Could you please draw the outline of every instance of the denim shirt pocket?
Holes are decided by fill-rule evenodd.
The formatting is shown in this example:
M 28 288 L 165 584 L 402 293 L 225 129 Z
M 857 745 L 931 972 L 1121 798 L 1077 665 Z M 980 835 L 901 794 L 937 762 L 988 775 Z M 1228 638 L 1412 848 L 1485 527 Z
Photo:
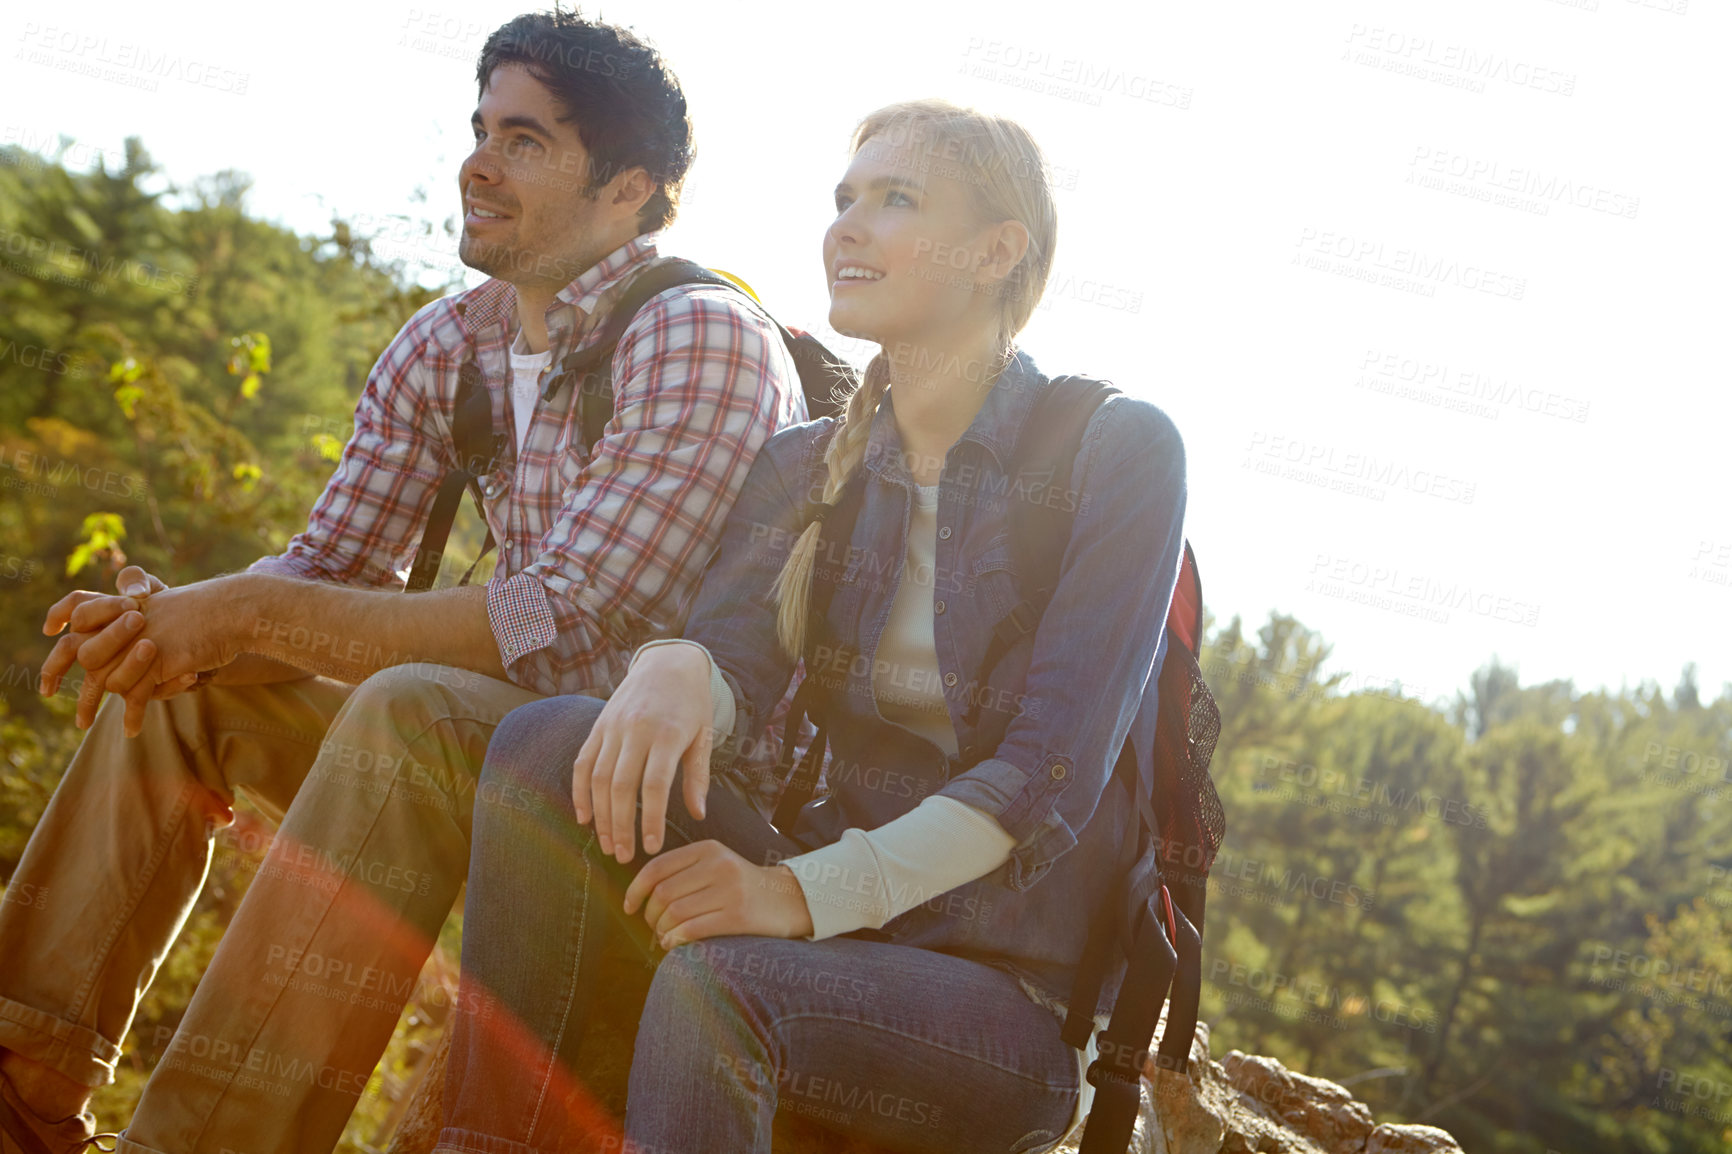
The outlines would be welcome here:
M 985 612 L 987 619 L 982 624 L 988 632 L 1020 602 L 1008 532 L 995 536 L 975 559 L 970 569 L 970 592 L 975 605 Z

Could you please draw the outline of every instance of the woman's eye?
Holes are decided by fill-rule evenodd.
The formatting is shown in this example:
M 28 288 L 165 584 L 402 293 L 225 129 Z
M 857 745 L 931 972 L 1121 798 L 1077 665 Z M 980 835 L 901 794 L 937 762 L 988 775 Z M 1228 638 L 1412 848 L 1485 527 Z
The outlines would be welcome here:
M 852 203 L 852 199 L 844 196 L 837 196 L 835 202 L 836 211 L 839 214 L 844 211 Z
M 900 206 L 913 207 L 914 200 L 901 190 L 887 190 L 885 201 L 885 206 Z

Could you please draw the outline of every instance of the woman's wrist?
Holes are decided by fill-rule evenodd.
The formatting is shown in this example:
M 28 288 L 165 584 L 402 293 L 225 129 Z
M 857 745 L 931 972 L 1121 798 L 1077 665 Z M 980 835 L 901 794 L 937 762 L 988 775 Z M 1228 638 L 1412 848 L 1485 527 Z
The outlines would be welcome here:
M 767 887 L 777 895 L 777 906 L 786 913 L 785 932 L 782 936 L 792 939 L 810 939 L 815 931 L 805 893 L 796 874 L 785 865 L 779 864 L 767 868 Z
M 650 666 L 652 675 L 681 678 L 681 686 L 708 697 L 711 707 L 711 726 L 719 740 L 733 733 L 736 720 L 736 705 L 732 691 L 707 649 L 700 643 L 681 638 L 664 638 L 650 641 L 638 647 L 628 665 L 628 677 L 644 662 Z

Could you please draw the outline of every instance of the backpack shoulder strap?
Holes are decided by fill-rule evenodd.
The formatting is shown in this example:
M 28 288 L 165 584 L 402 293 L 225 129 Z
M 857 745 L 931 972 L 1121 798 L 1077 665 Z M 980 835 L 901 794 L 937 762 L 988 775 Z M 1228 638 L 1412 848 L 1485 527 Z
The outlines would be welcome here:
M 1013 469 L 1036 484 L 1049 475 L 1051 480 L 1033 492 L 1017 491 L 1011 514 L 1011 547 L 1018 566 L 1024 598 L 1040 611 L 1056 583 L 1079 503 L 1072 481 L 1074 466 L 1087 425 L 1102 402 L 1121 391 L 1109 383 L 1078 376 L 1053 378 L 1042 392 L 1025 421 L 1013 454 Z
M 453 410 L 452 435 L 455 463 L 443 479 L 437 491 L 405 589 L 411 593 L 430 589 L 436 577 L 465 487 L 474 490 L 476 478 L 491 474 L 503 446 L 503 438 L 494 427 L 492 401 L 477 363 L 467 358 L 459 368 L 457 391 Z M 495 544 L 490 529 L 476 564 Z M 473 564 L 461 583 L 466 584 L 476 568 Z M 475 492 L 477 507 L 485 514 L 479 494 Z
M 637 275 L 626 287 L 602 321 L 596 339 L 584 349 L 566 355 L 560 362 L 560 371 L 550 377 L 541 397 L 544 402 L 551 401 L 567 383 L 577 388 L 580 426 L 586 450 L 592 450 L 613 414 L 613 396 L 611 378 L 612 359 L 619 340 L 644 305 L 654 297 L 673 288 L 689 284 L 713 284 L 734 289 L 733 283 L 688 260 L 679 259 L 661 263 Z
M 1011 464 L 1010 546 L 1016 563 L 1021 601 L 994 627 L 977 678 L 984 685 L 999 661 L 1023 637 L 1034 631 L 1057 583 L 1079 502 L 1072 484 L 1073 467 L 1088 422 L 1105 398 L 1120 391 L 1108 383 L 1069 375 L 1051 380 L 1036 400 L 1019 433 Z M 981 696 L 976 696 L 964 713 L 970 725 L 978 718 Z M 1015 486 L 1020 478 L 1041 486 L 1037 491 L 1025 491 Z

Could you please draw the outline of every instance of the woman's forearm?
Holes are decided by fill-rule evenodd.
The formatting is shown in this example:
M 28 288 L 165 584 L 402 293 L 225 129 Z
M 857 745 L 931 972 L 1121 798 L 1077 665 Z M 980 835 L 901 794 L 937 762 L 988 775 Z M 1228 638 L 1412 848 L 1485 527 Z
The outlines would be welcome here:
M 812 941 L 864 928 L 879 928 L 894 917 L 994 871 L 1008 859 L 1016 841 L 989 815 L 951 798 L 933 795 L 909 812 L 873 830 L 847 829 L 836 843 L 780 862 L 794 873 L 806 897 L 813 925 Z

